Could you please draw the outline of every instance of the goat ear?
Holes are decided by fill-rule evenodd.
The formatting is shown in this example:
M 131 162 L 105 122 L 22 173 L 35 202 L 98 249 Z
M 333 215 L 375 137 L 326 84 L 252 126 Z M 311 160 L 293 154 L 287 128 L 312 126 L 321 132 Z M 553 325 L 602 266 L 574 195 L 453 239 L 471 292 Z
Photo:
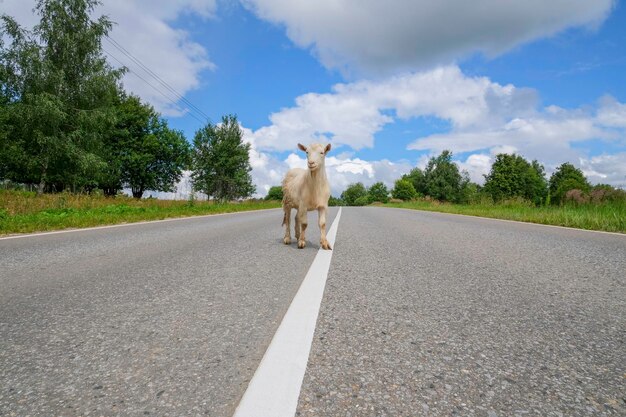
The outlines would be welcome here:
M 306 146 L 302 145 L 303 144 L 298 143 L 298 145 L 297 145 L 299 149 L 305 152 L 307 151 L 307 150 Z
M 331 149 L 331 144 L 329 144 L 331 143 L 327 144 L 325 148 L 325 152 L 323 153 L 327 154 Z

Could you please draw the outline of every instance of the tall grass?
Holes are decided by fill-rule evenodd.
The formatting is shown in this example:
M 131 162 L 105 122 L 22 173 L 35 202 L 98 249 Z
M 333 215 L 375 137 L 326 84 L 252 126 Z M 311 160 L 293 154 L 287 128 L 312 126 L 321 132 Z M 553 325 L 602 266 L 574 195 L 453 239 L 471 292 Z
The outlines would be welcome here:
M 626 205 L 623 201 L 607 202 L 600 204 L 569 204 L 561 206 L 542 206 L 538 207 L 522 201 L 512 201 L 496 204 L 485 202 L 467 205 L 443 203 L 435 201 L 420 200 L 409 202 L 391 202 L 385 206 L 477 216 L 562 226 L 584 229 L 626 233 Z
M 37 195 L 33 192 L 0 190 L 0 235 L 5 234 L 56 230 L 68 228 L 77 228 L 171 218 L 273 208 L 279 207 L 281 202 L 251 200 L 221 204 L 204 201 L 181 201 L 150 199 L 137 200 L 129 197 L 119 196 L 112 198 L 94 195 L 66 193 Z

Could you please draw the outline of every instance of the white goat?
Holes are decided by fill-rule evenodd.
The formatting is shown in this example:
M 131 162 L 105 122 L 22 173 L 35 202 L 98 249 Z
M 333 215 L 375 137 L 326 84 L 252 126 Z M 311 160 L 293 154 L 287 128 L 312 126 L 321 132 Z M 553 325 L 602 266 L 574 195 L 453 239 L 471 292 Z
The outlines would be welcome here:
M 330 144 L 325 146 L 314 142 L 308 148 L 298 143 L 298 148 L 307 154 L 308 169 L 295 168 L 288 171 L 282 183 L 284 216 L 283 223 L 286 227 L 284 239 L 285 244 L 291 244 L 290 225 L 291 209 L 297 209 L 295 221 L 295 236 L 298 241 L 298 248 L 304 248 L 306 244 L 305 239 L 305 233 L 307 226 L 307 211 L 318 210 L 318 222 L 321 234 L 320 244 L 322 248 L 328 250 L 332 249 L 326 237 L 326 215 L 330 193 L 330 189 L 325 170 L 325 157 L 331 148 Z

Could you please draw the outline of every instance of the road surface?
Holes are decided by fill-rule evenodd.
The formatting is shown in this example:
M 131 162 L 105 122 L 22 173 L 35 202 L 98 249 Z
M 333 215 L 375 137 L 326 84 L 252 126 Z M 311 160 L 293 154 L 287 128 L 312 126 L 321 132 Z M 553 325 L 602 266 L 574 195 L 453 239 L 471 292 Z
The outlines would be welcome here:
M 343 208 L 325 289 L 295 414 L 305 416 L 546 416 L 625 415 L 626 362 L 626 236 L 571 230 L 434 213 L 378 208 Z M 117 415 L 232 416 L 319 248 L 316 215 L 311 214 L 307 249 L 282 245 L 281 210 L 274 210 L 0 240 L 0 416 L 112 416 Z M 327 223 L 332 224 L 338 210 L 332 209 Z

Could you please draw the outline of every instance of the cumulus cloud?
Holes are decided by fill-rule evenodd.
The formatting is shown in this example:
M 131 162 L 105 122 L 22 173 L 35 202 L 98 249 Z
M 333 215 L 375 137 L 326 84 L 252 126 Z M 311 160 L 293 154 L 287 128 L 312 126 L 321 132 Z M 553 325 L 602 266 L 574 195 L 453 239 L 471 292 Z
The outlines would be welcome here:
M 605 154 L 596 156 L 589 158 L 582 158 L 578 161 L 584 173 L 592 183 L 604 183 L 619 187 L 626 188 L 626 152 L 622 152 L 611 155 Z
M 96 16 L 107 15 L 115 24 L 110 35 L 121 47 L 147 67 L 182 96 L 200 86 L 202 71 L 215 69 L 215 64 L 211 62 L 204 47 L 192 40 L 188 32 L 173 27 L 171 22 L 181 15 L 191 13 L 207 19 L 215 15 L 216 7 L 216 0 L 138 0 L 134 1 L 120 0 L 107 0 L 96 11 Z M 181 115 L 187 111 L 183 104 L 178 103 L 179 98 L 159 82 L 113 43 L 105 39 L 103 43 L 107 59 L 113 67 L 126 66 L 130 70 L 124 77 L 123 81 L 125 88 L 155 106 L 157 110 L 168 116 Z M 36 0 L 2 0 L 1 4 L 3 12 L 14 17 L 25 27 L 31 27 L 38 22 L 38 17 L 32 13 Z
M 626 128 L 626 104 L 620 103 L 614 98 L 607 95 L 600 100 L 600 107 L 597 113 L 597 119 L 600 124 L 607 127 Z
M 616 0 L 555 0 L 548 2 L 540 0 L 517 1 L 483 0 L 466 1 L 460 0 L 396 0 L 389 2 L 374 0 L 319 0 L 314 2 L 283 0 L 241 0 L 244 4 L 261 18 L 285 27 L 287 35 L 297 46 L 312 49 L 321 62 L 328 68 L 338 68 L 347 72 L 384 73 L 425 68 L 434 64 L 449 63 L 476 51 L 491 56 L 498 55 L 524 42 L 551 35 L 570 27 L 594 27 L 601 23 L 612 9 Z
M 282 110 L 270 116 L 271 125 L 256 130 L 253 134 L 258 145 L 264 149 L 281 150 L 293 149 L 298 142 L 330 141 L 337 146 L 345 145 L 356 150 L 374 145 L 375 134 L 394 121 L 394 117 L 402 119 L 423 116 L 433 116 L 447 120 L 456 128 L 484 127 L 508 120 L 515 116 L 534 114 L 538 99 L 535 90 L 494 83 L 484 77 L 466 77 L 457 66 L 446 66 L 427 71 L 391 77 L 382 81 L 363 81 L 333 86 L 331 93 L 323 94 L 310 93 L 296 98 L 296 106 Z
M 450 125 L 449 131 L 416 138 L 408 145 L 408 149 L 425 152 L 418 161 L 418 166 L 425 166 L 428 157 L 447 149 L 457 154 L 465 154 L 464 159 L 459 161 L 460 166 L 468 171 L 472 180 L 481 183 L 491 164 L 493 155 L 500 153 L 518 153 L 529 159 L 537 159 L 543 162 L 548 170 L 565 161 L 578 161 L 586 156 L 576 144 L 592 140 L 599 140 L 619 145 L 626 143 L 626 105 L 609 96 L 602 98 L 597 104 L 571 109 L 554 106 L 540 107 L 538 94 L 535 90 L 496 83 L 485 77 L 468 77 L 455 66 L 446 66 L 420 72 L 390 77 L 381 81 L 362 81 L 335 85 L 329 94 L 307 94 L 297 98 L 295 106 L 283 109 L 270 116 L 271 124 L 249 133 L 257 148 L 267 152 L 294 149 L 298 142 L 330 141 L 336 148 L 343 146 L 352 150 L 373 147 L 376 134 L 398 119 L 408 120 L 420 117 L 432 117 L 446 121 Z M 366 180 L 370 172 L 367 163 L 346 153 L 343 166 L 360 170 L 359 175 Z

